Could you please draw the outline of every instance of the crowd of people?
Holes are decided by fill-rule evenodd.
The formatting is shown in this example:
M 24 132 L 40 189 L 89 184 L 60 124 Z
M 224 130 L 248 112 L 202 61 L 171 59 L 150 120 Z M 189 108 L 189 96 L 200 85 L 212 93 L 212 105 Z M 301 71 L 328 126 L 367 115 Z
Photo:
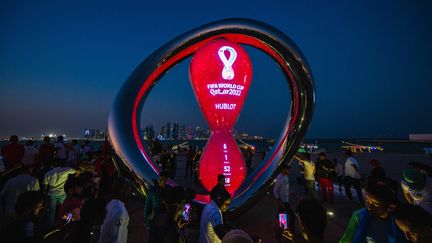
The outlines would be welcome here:
M 158 139 L 153 139 L 149 147 L 149 151 L 152 156 L 154 160 L 159 166 L 161 170 L 167 172 L 167 176 L 172 179 L 176 176 L 177 170 L 177 154 L 180 149 L 174 150 L 173 146 L 163 146 Z M 198 170 L 200 158 L 202 153 L 202 149 L 198 149 L 194 147 L 188 146 L 185 151 L 186 157 L 186 163 L 185 174 L 184 178 L 193 178 L 196 183 L 198 182 Z
M 178 168 L 177 157 L 180 152 L 186 156 L 186 161 L 184 171 L 184 179 L 188 179 L 191 178 L 195 183 L 197 185 L 200 177 L 199 172 L 199 165 L 203 149 L 204 148 L 197 146 L 191 146 L 187 145 L 183 147 L 177 145 L 173 146 L 162 145 L 158 139 L 153 139 L 149 145 L 149 151 L 155 161 L 161 169 L 163 171 L 167 172 L 167 177 L 173 179 L 176 177 Z M 247 174 L 251 174 L 253 167 L 253 159 L 256 154 L 256 152 L 252 146 L 246 146 L 241 150 L 243 155 L 245 162 Z M 266 156 L 267 150 L 262 151 L 262 160 Z
M 293 211 L 289 201 L 290 190 L 289 183 L 290 166 L 285 165 L 281 166 L 281 171 L 273 187 L 273 194 L 278 203 L 278 212 L 286 213 L 291 221 L 281 234 L 284 239 L 295 242 L 295 232 L 300 232 L 303 240 L 307 242 L 324 242 L 324 236 L 327 214 L 326 206 L 334 204 L 334 184 L 339 184 L 339 188 L 342 195 L 342 184 L 344 184 L 344 191 L 347 199 L 353 201 L 352 188 L 356 191 L 359 209 L 353 213 L 339 242 L 343 243 L 360 242 L 432 242 L 432 178 L 432 168 L 419 162 L 411 162 L 402 173 L 402 179 L 400 183 L 387 177 L 385 170 L 376 159 L 369 161 L 372 169 L 365 179 L 361 177 L 359 164 L 350 150 L 345 152 L 345 163 L 341 166 L 335 159 L 333 162 L 328 159 L 325 153 L 320 153 L 316 162 L 312 161 L 309 153 L 298 153 L 295 157 L 299 162 L 302 172 L 302 176 L 298 182 L 304 185 L 305 191 L 304 199 L 299 202 L 296 212 Z M 313 211 L 312 207 L 304 213 L 303 220 L 299 220 L 299 208 L 304 206 L 306 199 L 309 204 L 314 204 L 313 208 L 321 212 Z M 320 198 L 316 192 L 316 187 L 321 192 Z M 402 201 L 400 195 L 400 189 L 403 195 Z M 307 214 L 314 212 L 313 216 Z M 293 221 L 298 221 L 297 225 Z
M 11 136 L 8 144 L 3 146 L 1 150 L 2 162 L 4 169 L 0 177 L 0 218 L 1 242 L 97 242 L 99 238 L 103 242 L 116 242 L 115 240 L 123 238 L 127 240 L 127 212 L 124 206 L 124 202 L 130 195 L 126 188 L 130 188 L 130 183 L 126 180 L 121 180 L 111 159 L 111 151 L 107 143 L 99 149 L 94 149 L 89 140 L 79 144 L 76 139 L 66 143 L 62 136 L 57 137 L 56 142 L 52 143 L 50 137 L 45 137 L 42 143 L 37 146 L 32 140 L 26 141 L 25 145 L 19 143 L 17 136 Z
M 81 144 L 76 139 L 66 143 L 60 135 L 54 144 L 48 136 L 38 147 L 32 140 L 20 145 L 17 136 L 11 136 L 9 144 L 2 147 L 1 153 L 5 169 L 1 175 L 0 214 L 0 235 L 3 242 L 128 242 L 129 214 L 125 204 L 131 198 L 132 184 L 128 179 L 119 176 L 112 159 L 112 154 L 108 142 L 96 150 L 88 140 Z M 336 160 L 330 161 L 325 153 L 319 153 L 317 161 L 312 161 L 310 153 L 297 153 L 295 157 L 302 169 L 302 177 L 298 180 L 304 187 L 305 193 L 294 208 L 291 204 L 290 174 L 292 169 L 288 161 L 283 161 L 280 167 L 280 173 L 275 179 L 272 190 L 277 207 L 275 237 L 282 242 L 324 242 L 329 212 L 327 208 L 335 202 L 334 187 L 338 185 L 340 194 L 344 193 L 348 200 L 354 200 L 351 188 L 356 192 L 356 198 L 360 209 L 354 211 L 339 242 L 432 242 L 432 171 L 429 166 L 413 161 L 401 174 L 402 179 L 400 183 L 387 177 L 385 170 L 376 159 L 370 161 L 372 169 L 366 178 L 360 174 L 360 164 L 350 151 L 345 151 L 345 160 L 343 164 Z M 232 197 L 225 187 L 225 175 L 219 174 L 217 183 L 209 193 L 210 203 L 201 208 L 194 202 L 196 194 L 194 189 L 170 185 L 169 178 L 175 178 L 177 169 L 176 154 L 172 149 L 164 150 L 157 141 L 148 146 L 151 153 L 162 169 L 158 176 L 149 185 L 143 206 L 144 210 L 143 221 L 148 231 L 148 242 L 226 242 L 261 242 L 260 238 L 235 228 L 227 220 L 227 213 Z M 197 170 L 202 150 L 185 150 L 186 164 L 185 176 L 198 178 Z M 195 220 L 199 229 L 198 235 L 193 234 L 191 226 Z M 252 160 L 253 154 L 245 153 L 245 161 Z

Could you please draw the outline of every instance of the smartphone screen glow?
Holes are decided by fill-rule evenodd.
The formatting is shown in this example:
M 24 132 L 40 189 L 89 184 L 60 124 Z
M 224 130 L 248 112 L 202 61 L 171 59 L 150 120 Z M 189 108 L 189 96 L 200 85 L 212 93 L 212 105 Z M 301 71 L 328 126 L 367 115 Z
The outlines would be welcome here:
M 279 217 L 278 218 L 279 222 L 279 226 L 284 229 L 287 229 L 288 227 L 288 221 L 287 214 L 285 213 L 279 213 Z

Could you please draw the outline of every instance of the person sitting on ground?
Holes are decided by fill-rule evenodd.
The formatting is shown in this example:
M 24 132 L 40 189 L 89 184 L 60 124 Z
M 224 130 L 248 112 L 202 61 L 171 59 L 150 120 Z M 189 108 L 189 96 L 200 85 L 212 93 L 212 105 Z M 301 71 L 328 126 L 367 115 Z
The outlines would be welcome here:
M 228 231 L 224 225 L 223 220 L 222 213 L 227 211 L 228 207 L 231 202 L 231 197 L 229 193 L 225 191 L 219 191 L 219 193 L 214 195 L 210 198 L 211 200 L 209 204 L 205 206 L 204 210 L 202 211 L 200 223 L 200 230 L 199 243 L 220 243 L 224 236 Z
M 2 216 L 6 219 L 12 217 L 15 213 L 15 207 L 18 197 L 23 193 L 27 191 L 40 191 L 39 180 L 31 175 L 34 166 L 28 165 L 21 167 L 21 173 L 15 177 L 7 181 L 2 190 L 0 195 L 0 201 Z
M 161 196 L 165 190 L 166 190 L 170 187 L 167 183 L 168 178 L 168 174 L 164 171 L 163 171 L 159 173 L 159 178 L 158 180 L 154 180 L 154 184 L 150 189 L 145 201 L 144 210 L 144 224 L 148 226 L 149 226 L 150 221 L 152 220 L 155 215 L 159 214 L 159 212 L 161 201 Z
M 396 224 L 399 228 L 404 234 L 407 240 L 413 243 L 425 243 L 432 242 L 432 217 L 429 213 L 419 206 L 407 204 L 400 207 L 395 213 Z
M 124 204 L 129 198 L 131 190 L 131 185 L 130 181 L 122 177 L 118 177 L 114 182 L 111 189 L 112 195 L 112 200 L 106 205 L 107 214 L 101 227 L 100 239 L 99 242 L 102 243 L 126 243 L 128 236 L 128 231 L 129 215 Z
M 161 205 L 164 209 L 159 214 L 154 217 L 150 223 L 149 238 L 148 242 L 169 243 L 176 242 L 181 243 L 185 242 L 184 236 L 180 233 L 187 223 L 187 222 L 182 219 L 181 216 L 184 204 L 186 197 L 184 188 L 180 187 L 172 187 L 163 192 Z
M 210 195 L 215 195 L 221 193 L 218 191 L 224 190 L 222 191 L 227 191 L 225 187 L 225 176 L 223 174 L 219 174 L 217 177 L 218 181 L 217 183 L 212 189 L 210 193 Z
M 327 202 L 333 203 L 333 179 L 335 176 L 335 171 L 334 164 L 329 160 L 328 160 L 326 155 L 324 152 L 320 152 L 322 153 L 319 153 L 319 159 L 316 164 L 317 166 L 317 172 L 319 184 L 322 195 L 322 201 Z
M 403 234 L 396 225 L 395 220 L 392 214 L 397 207 L 398 203 L 394 189 L 385 182 L 383 181 L 379 181 L 375 182 L 369 182 L 365 190 L 366 207 L 354 212 L 342 237 L 339 243 L 382 242 L 406 242 Z
M 403 171 L 403 180 L 401 181 L 402 189 L 405 199 L 411 204 L 417 205 L 423 208 L 431 214 L 432 214 L 432 179 L 429 179 L 426 174 L 421 171 L 420 169 L 409 168 Z
M 42 234 L 38 226 L 39 218 L 42 213 L 43 209 L 44 202 L 44 198 L 43 194 L 39 191 L 26 191 L 19 196 L 17 202 L 15 206 L 16 215 L 13 221 L 3 228 L 0 234 L 3 242 L 26 243 L 30 242 L 33 243 L 42 243 Z
M 298 221 L 299 228 L 303 239 L 307 242 L 315 243 L 319 243 L 323 242 L 324 238 L 325 230 L 327 223 L 327 210 L 315 199 L 302 199 L 298 204 L 296 210 Z M 285 230 L 283 235 L 285 238 L 294 242 L 293 231 L 290 229 Z

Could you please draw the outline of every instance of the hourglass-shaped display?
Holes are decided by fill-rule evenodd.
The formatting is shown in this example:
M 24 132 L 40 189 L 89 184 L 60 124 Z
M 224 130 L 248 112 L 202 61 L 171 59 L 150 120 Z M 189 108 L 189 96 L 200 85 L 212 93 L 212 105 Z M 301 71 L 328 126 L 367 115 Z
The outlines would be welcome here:
M 201 109 L 209 125 L 211 132 L 210 137 L 201 157 L 199 168 L 199 175 L 201 184 L 209 191 L 217 184 L 217 177 L 220 173 L 225 175 L 225 186 L 228 192 L 232 193 L 240 186 L 244 179 L 246 174 L 246 167 L 241 152 L 238 147 L 232 133 L 232 129 L 238 117 L 243 105 L 249 89 L 252 76 L 252 67 L 251 62 L 246 52 L 240 45 L 231 42 L 225 39 L 218 39 L 209 43 L 197 50 L 191 61 L 189 73 L 192 86 Z

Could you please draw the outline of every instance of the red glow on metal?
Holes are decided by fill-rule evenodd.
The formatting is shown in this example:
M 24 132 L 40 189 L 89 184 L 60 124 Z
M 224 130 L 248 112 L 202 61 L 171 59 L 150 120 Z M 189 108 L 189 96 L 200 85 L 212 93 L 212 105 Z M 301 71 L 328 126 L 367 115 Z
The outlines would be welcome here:
M 166 58 L 143 83 L 134 101 L 134 107 L 132 115 L 132 126 L 134 138 L 138 147 L 146 160 L 156 173 L 159 172 L 158 168 L 152 161 L 152 160 L 145 150 L 141 140 L 137 124 L 138 119 L 137 115 L 140 102 L 147 91 L 155 82 L 162 75 L 172 66 L 195 52 L 199 48 L 216 39 L 221 38 L 240 44 L 244 44 L 252 46 L 263 51 L 267 54 L 274 58 L 289 76 L 293 90 L 293 103 L 292 107 L 294 111 L 291 120 L 289 127 L 283 136 L 282 141 L 285 140 L 292 129 L 293 125 L 296 123 L 298 118 L 299 100 L 297 88 L 293 75 L 288 65 L 280 55 L 262 41 L 250 36 L 243 34 L 230 33 L 226 34 L 223 34 L 210 37 L 187 48 Z M 252 184 L 253 184 L 269 166 L 282 147 L 284 143 L 280 143 L 270 158 L 254 178 Z M 201 202 L 208 203 L 209 200 L 208 196 L 198 194 L 196 200 Z

